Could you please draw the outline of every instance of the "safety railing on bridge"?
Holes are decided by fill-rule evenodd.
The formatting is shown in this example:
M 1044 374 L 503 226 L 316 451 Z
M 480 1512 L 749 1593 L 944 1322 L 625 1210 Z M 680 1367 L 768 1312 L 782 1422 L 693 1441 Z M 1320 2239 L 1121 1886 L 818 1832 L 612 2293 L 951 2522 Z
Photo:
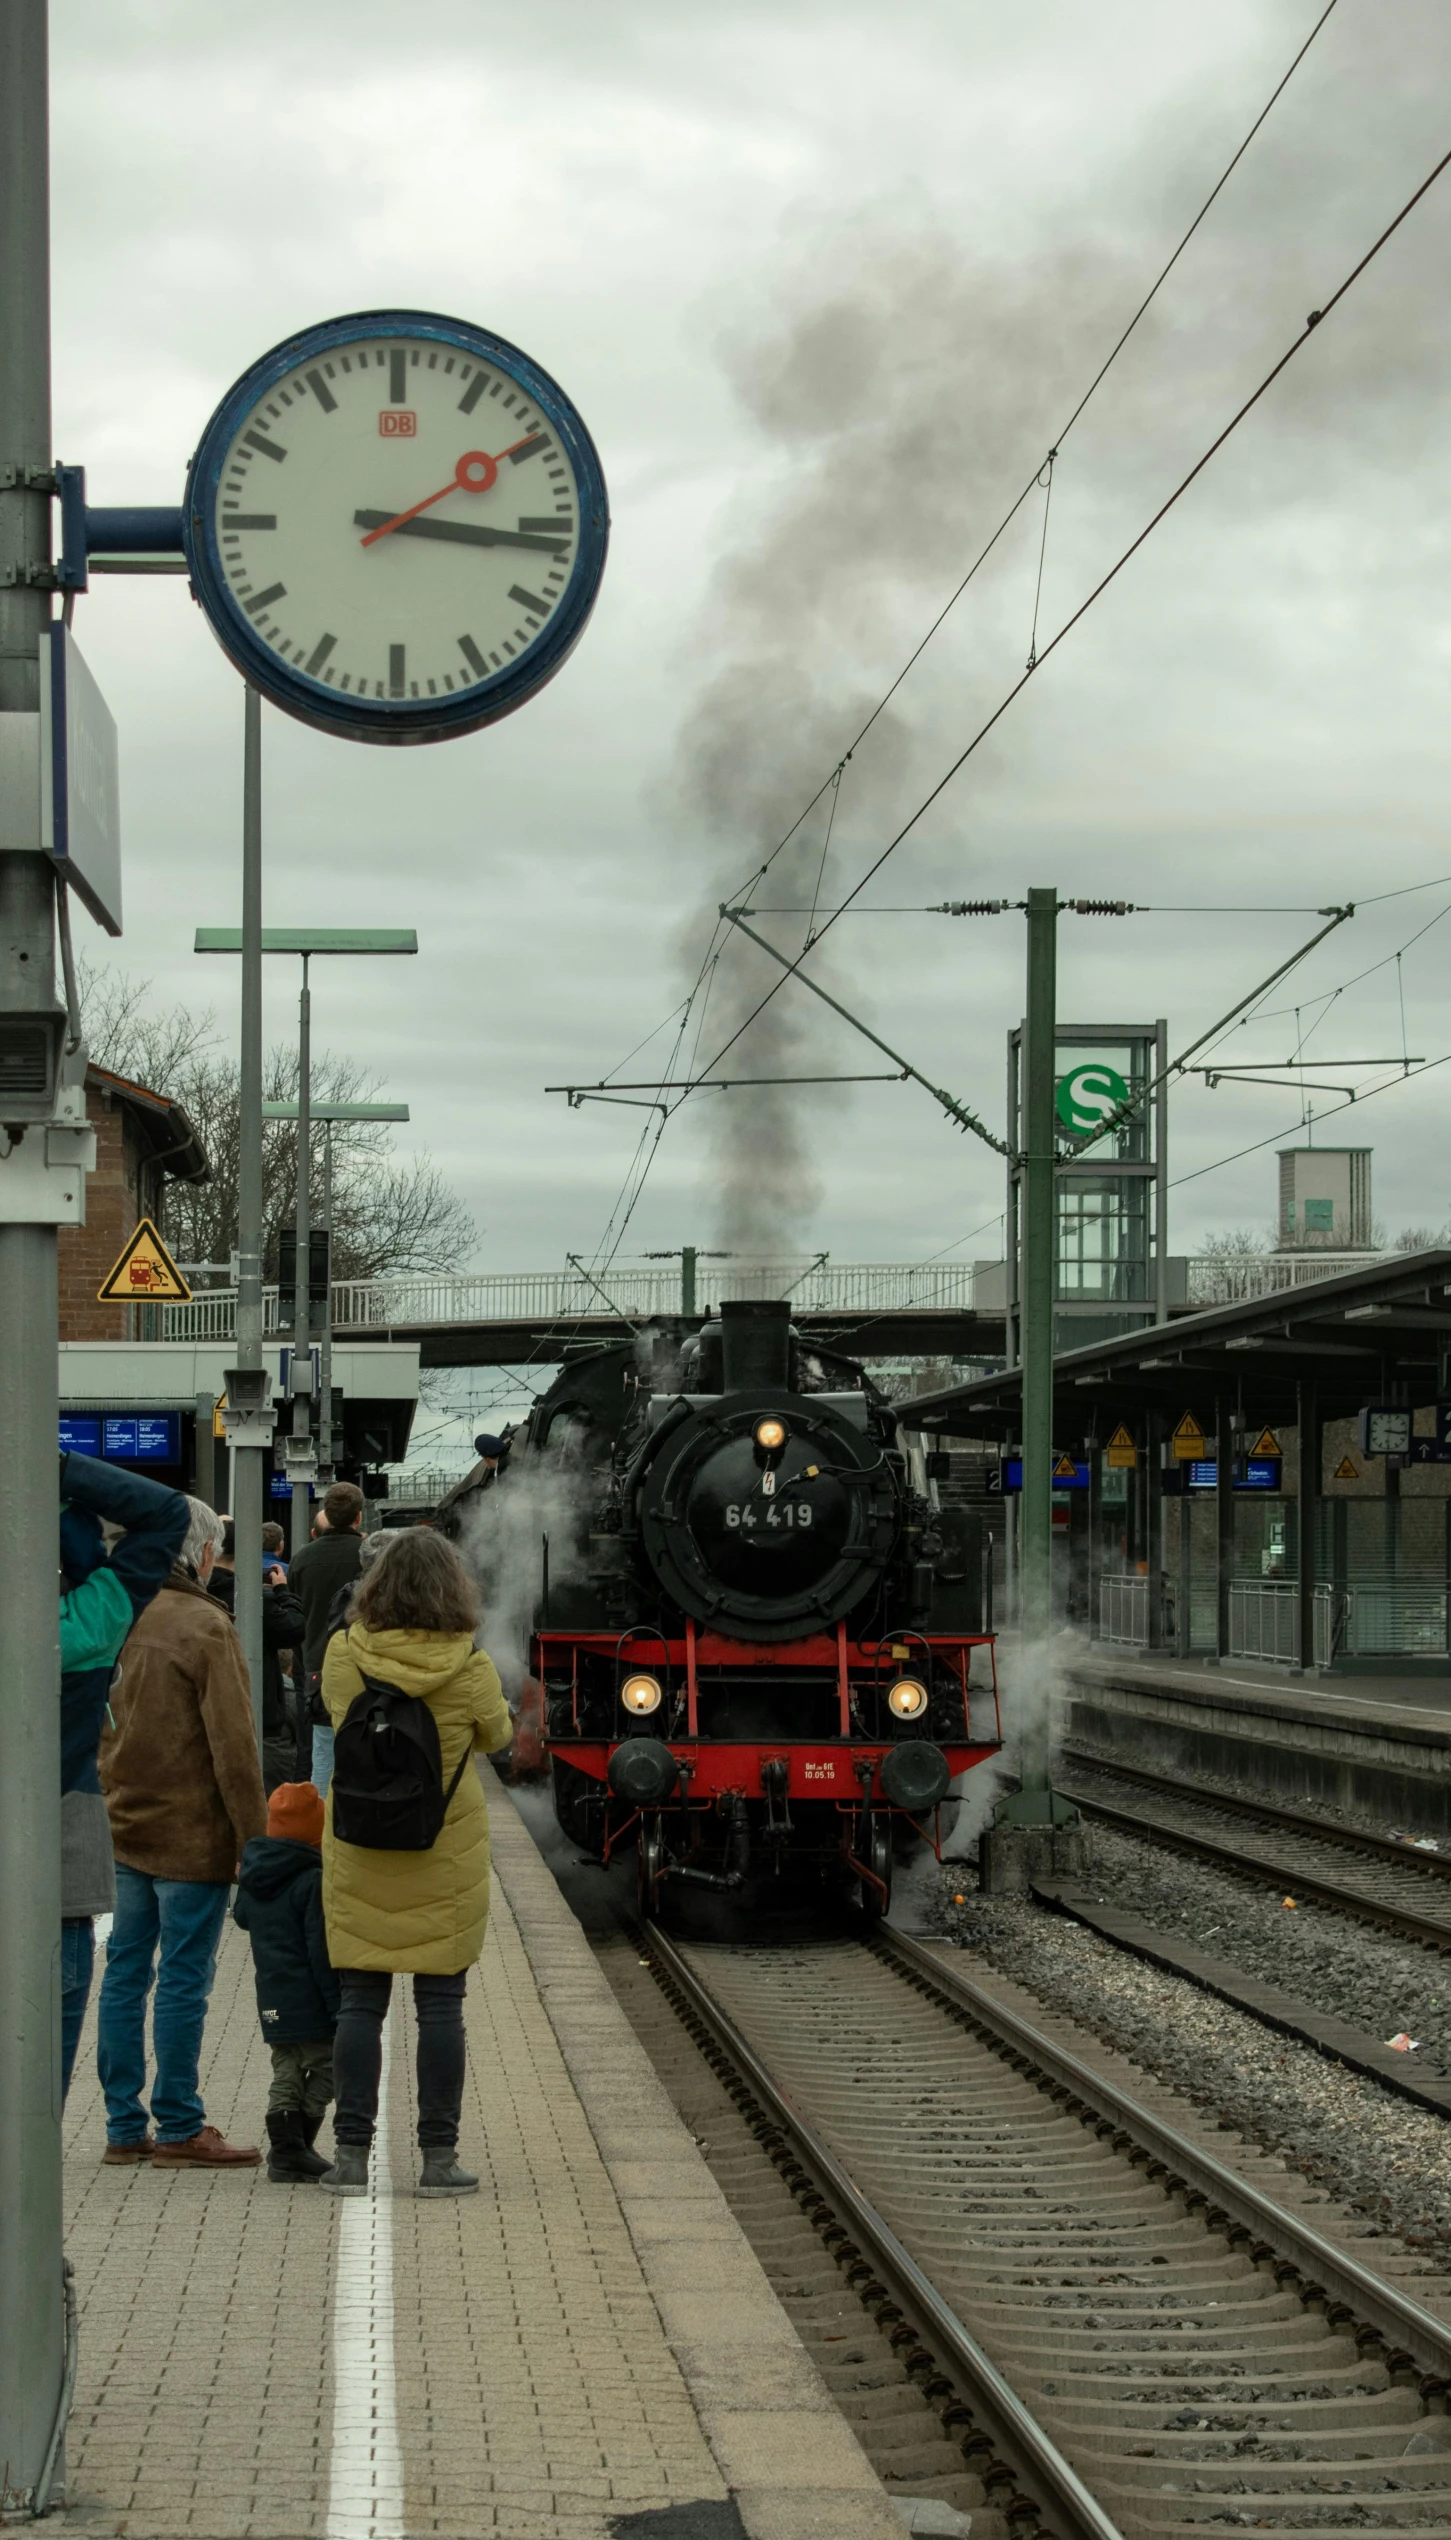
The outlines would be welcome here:
M 333 1289 L 334 1326 L 351 1330 L 481 1322 L 560 1323 L 564 1338 L 571 1322 L 616 1311 L 631 1320 L 678 1312 L 682 1301 L 678 1268 L 617 1268 L 595 1281 L 578 1271 L 506 1272 L 336 1282 Z M 710 1284 L 718 1294 L 745 1299 L 787 1296 L 803 1310 L 857 1314 L 921 1308 L 971 1310 L 974 1276 L 970 1265 L 848 1264 L 799 1260 L 732 1265 Z M 169 1339 L 210 1340 L 231 1338 L 235 1322 L 235 1290 L 218 1288 L 162 1310 L 162 1336 Z M 264 1290 L 264 1329 L 278 1330 L 277 1290 Z M 708 1292 L 702 1263 L 700 1293 L 703 1304 Z
M 1253 1301 L 1375 1265 L 1383 1256 L 1365 1251 L 1351 1253 L 1310 1251 L 1303 1253 L 1271 1254 L 1230 1261 L 1215 1257 L 1189 1257 L 1185 1263 L 1187 1304 L 1206 1307 Z

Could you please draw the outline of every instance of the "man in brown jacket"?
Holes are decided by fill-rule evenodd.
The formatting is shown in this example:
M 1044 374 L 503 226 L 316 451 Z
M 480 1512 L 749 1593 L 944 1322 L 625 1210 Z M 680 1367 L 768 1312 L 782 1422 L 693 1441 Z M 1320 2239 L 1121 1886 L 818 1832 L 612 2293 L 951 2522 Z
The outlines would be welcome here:
M 201 2042 L 230 1888 L 244 1844 L 265 1831 L 266 1812 L 247 1677 L 234 1625 L 205 1587 L 224 1533 L 217 1514 L 193 1497 L 188 1531 L 170 1576 L 129 1636 L 98 1763 L 116 1860 L 116 1905 L 98 2011 L 98 2068 L 107 2106 L 107 2164 L 151 2159 L 155 2166 L 255 2166 L 259 2150 L 229 2145 L 206 2120 L 197 2084 Z M 142 2095 L 146 2083 L 145 2020 L 155 1968 L 153 2030 L 156 2076 L 149 2107 L 156 2138 L 149 2133 Z

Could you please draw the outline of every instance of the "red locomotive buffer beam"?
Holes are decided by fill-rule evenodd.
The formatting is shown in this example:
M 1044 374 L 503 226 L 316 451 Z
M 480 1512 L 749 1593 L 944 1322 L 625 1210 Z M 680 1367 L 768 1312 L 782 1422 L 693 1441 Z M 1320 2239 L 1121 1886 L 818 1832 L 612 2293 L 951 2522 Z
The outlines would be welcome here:
M 908 1632 L 866 1645 L 848 1642 L 845 1627 L 789 1643 L 745 1643 L 700 1630 L 688 1619 L 683 1639 L 669 1639 L 648 1627 L 617 1633 L 542 1631 L 533 1638 L 532 1674 L 558 1690 L 567 1664 L 572 1694 L 570 1729 L 549 1732 L 544 1743 L 584 1773 L 601 1780 L 626 1723 L 621 1717 L 608 1737 L 582 1732 L 579 1711 L 581 1657 L 605 1662 L 620 1672 L 646 1665 L 663 1676 L 671 1699 L 652 1729 L 689 1770 L 689 1789 L 697 1800 L 725 1791 L 761 1794 L 763 1765 L 779 1757 L 787 1760 L 790 1797 L 860 1797 L 896 1741 L 864 1734 L 852 1699 L 881 1695 L 905 1661 L 951 1669 L 962 1704 L 962 1735 L 939 1741 L 954 1778 L 998 1751 L 1002 1738 L 993 1636 Z M 835 1676 L 838 1716 L 836 1737 L 792 1735 L 788 1715 L 770 1738 L 700 1737 L 700 1689 L 722 1674 L 776 1676 L 788 1700 L 791 1675 Z M 990 1740 L 972 1738 L 970 1718 L 970 1667 L 975 1648 L 988 1653 L 995 1734 Z M 679 1696 L 686 1702 L 683 1736 L 678 1729 Z M 872 1775 L 860 1769 L 871 1757 Z

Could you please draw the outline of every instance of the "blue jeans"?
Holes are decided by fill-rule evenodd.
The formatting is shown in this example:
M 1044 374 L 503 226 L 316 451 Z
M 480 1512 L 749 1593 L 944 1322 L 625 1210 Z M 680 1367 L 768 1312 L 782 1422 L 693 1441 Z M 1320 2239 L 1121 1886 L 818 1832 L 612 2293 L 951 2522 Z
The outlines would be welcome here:
M 117 1900 L 100 1997 L 98 2017 L 98 2068 L 105 2098 L 108 2141 L 120 2144 L 141 2142 L 148 2128 L 142 2096 L 146 2080 L 146 2007 L 155 1972 L 153 2038 L 156 2072 L 150 2111 L 158 2141 L 175 2144 L 198 2134 L 206 2119 L 197 2084 L 200 2049 L 230 1885 L 160 1879 L 116 1863 Z
M 61 1976 L 62 1980 L 62 2080 L 63 2102 L 69 2090 L 79 2040 L 88 2003 L 94 1963 L 94 1920 L 87 1918 L 68 1918 L 62 1922 Z
M 333 1773 L 335 1732 L 332 1727 L 313 1723 L 311 1731 L 311 1769 L 310 1778 L 321 1796 L 326 1799 Z

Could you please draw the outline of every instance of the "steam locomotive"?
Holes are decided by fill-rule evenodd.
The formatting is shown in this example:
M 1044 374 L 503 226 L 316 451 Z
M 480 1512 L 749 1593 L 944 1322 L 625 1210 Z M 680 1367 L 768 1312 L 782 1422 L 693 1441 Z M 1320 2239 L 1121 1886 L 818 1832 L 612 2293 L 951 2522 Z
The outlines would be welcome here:
M 571 1357 L 516 1439 L 505 1493 L 542 1485 L 539 1585 L 529 1657 L 559 1822 L 580 1850 L 606 1863 L 633 1836 L 641 1910 L 653 1916 L 671 1894 L 704 1889 L 755 1907 L 767 1882 L 780 1893 L 823 1882 L 868 1921 L 887 1908 L 896 1848 L 917 1833 L 935 1843 L 950 1782 L 1001 1746 L 992 1634 L 983 1632 L 979 1522 L 970 1512 L 933 1507 L 919 1450 L 899 1443 L 890 1404 L 858 1364 L 801 1340 L 785 1302 L 726 1302 L 704 1325 L 659 1319 L 630 1341 Z

